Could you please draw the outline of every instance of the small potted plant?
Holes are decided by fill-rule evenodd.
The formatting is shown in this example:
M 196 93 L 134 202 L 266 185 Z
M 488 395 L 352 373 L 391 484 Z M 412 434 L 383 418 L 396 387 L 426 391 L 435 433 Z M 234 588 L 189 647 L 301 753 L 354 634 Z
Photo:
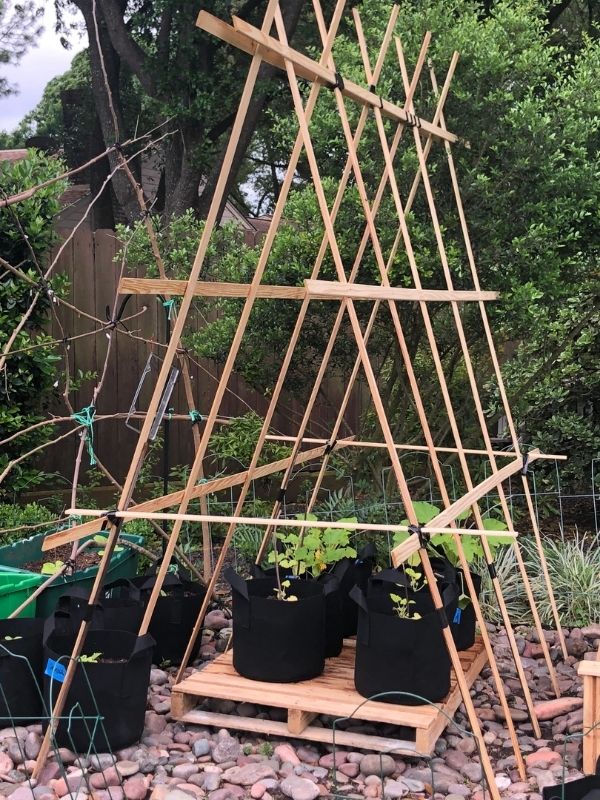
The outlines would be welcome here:
M 100 752 L 120 750 L 139 741 L 144 725 L 154 641 L 151 635 L 138 636 L 128 631 L 91 629 L 86 637 L 85 650 L 79 660 L 67 698 L 63 718 L 57 727 L 56 736 L 59 746 L 74 748 L 79 752 L 88 752 L 91 747 Z M 58 618 L 64 616 L 57 612 L 46 621 L 44 632 L 44 697 L 48 708 L 52 707 L 65 676 L 67 663 L 64 655 L 72 652 L 79 625 L 73 619 L 70 627 L 57 624 Z M 103 717 L 102 724 L 97 724 L 98 716 Z
M 426 581 L 421 571 L 407 565 L 404 570 L 386 569 L 370 578 L 366 595 L 357 585 L 350 594 L 359 606 L 355 669 L 355 685 L 358 692 L 366 697 L 388 692 L 403 693 L 382 699 L 387 702 L 414 705 L 444 700 L 450 689 L 451 662 L 443 636 L 440 616 L 436 610 Z M 438 584 L 446 613 L 449 617 L 456 607 L 458 593 L 456 582 L 439 577 Z
M 338 585 L 333 582 L 323 583 L 318 581 L 282 579 L 279 574 L 245 580 L 230 567 L 222 573 L 232 588 L 233 665 L 239 674 L 250 679 L 268 682 L 289 683 L 315 678 L 322 673 L 325 665 L 326 625 L 326 595 Z
M 431 547 L 441 558 L 448 561 L 455 569 L 459 592 L 457 607 L 450 620 L 450 626 L 457 650 L 462 651 L 471 648 L 475 642 L 476 617 L 464 573 L 461 567 L 454 534 L 438 534 L 431 537 Z M 461 544 L 466 560 L 470 564 L 477 558 L 484 558 L 484 551 L 480 536 L 461 536 Z M 413 506 L 419 525 L 426 525 L 440 513 L 440 509 L 433 504 L 423 501 L 417 501 Z M 506 523 L 487 514 L 483 519 L 483 530 L 500 532 L 507 529 Z M 500 536 L 487 536 L 487 541 L 493 554 L 500 545 L 509 543 L 510 539 Z M 467 510 L 457 517 L 457 524 L 465 527 L 472 526 L 471 511 Z M 480 593 L 482 581 L 481 576 L 475 572 L 469 571 L 478 597 Z M 400 544 L 409 534 L 399 533 L 394 536 L 394 545 Z M 440 566 L 440 560 L 434 556 L 432 560 L 433 567 Z M 402 520 L 401 524 L 407 525 L 409 520 Z
M 276 548 L 269 553 L 268 559 L 269 563 L 276 564 L 287 581 L 302 578 L 332 584 L 326 600 L 326 657 L 337 656 L 341 652 L 345 627 L 343 614 L 344 604 L 340 581 L 357 557 L 356 549 L 350 545 L 350 530 L 339 528 L 315 528 L 292 530 L 288 533 L 278 533 L 276 539 Z M 313 514 L 297 515 L 298 519 L 316 521 L 317 517 Z M 355 516 L 338 520 L 342 523 L 357 523 Z

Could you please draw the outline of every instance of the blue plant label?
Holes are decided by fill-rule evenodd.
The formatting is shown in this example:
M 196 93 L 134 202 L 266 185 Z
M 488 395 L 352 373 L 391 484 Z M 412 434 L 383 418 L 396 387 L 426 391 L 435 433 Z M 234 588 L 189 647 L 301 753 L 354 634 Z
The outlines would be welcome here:
M 48 676 L 52 679 L 62 683 L 64 682 L 66 675 L 66 666 L 54 660 L 49 658 L 46 665 L 44 674 Z
M 455 624 L 459 624 L 461 620 L 462 613 L 462 609 L 459 607 L 457 607 L 453 619 L 453 623 Z

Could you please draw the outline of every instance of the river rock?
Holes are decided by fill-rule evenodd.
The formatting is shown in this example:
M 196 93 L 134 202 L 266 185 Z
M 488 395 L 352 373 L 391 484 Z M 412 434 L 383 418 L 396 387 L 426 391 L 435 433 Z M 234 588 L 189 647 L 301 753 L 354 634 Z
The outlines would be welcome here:
M 294 800 L 315 800 L 320 794 L 319 786 L 307 779 L 293 775 L 287 777 L 281 782 L 280 787 L 284 795 Z
M 391 775 L 395 772 L 396 767 L 394 759 L 390 756 L 386 754 L 367 754 L 361 759 L 359 767 L 361 774 L 366 776 L 371 775 L 376 775 L 380 777 L 385 777 Z
M 268 778 L 275 779 L 277 776 L 272 767 L 264 763 L 250 763 L 240 767 L 236 767 L 226 770 L 223 774 L 223 780 L 241 786 L 249 786 L 263 779 Z
M 534 709 L 539 722 L 553 719 L 568 713 L 583 706 L 583 698 L 579 697 L 562 697 L 534 704 Z

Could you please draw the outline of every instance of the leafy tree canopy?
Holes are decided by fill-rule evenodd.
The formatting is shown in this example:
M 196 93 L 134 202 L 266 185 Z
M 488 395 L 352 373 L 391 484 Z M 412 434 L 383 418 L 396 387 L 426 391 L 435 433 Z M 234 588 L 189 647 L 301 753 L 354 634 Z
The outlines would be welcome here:
M 0 65 L 5 64 L 17 65 L 30 47 L 35 46 L 36 40 L 41 34 L 43 30 L 41 22 L 44 12 L 43 6 L 33 0 L 22 0 L 16 3 L 9 0 L 0 0 Z M 16 93 L 16 87 L 12 86 L 5 77 L 0 76 L 0 97 Z

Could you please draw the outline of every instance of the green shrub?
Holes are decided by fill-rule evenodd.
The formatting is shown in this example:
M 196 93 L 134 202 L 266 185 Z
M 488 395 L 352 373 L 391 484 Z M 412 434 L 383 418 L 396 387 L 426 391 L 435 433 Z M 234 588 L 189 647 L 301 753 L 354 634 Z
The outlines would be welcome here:
M 55 528 L 55 517 L 49 509 L 34 502 L 23 506 L 16 504 L 0 504 L 0 531 L 6 531 L 0 534 L 0 545 L 17 541 L 42 532 L 46 532 Z
M 9 357 L 6 363 L 6 371 L 0 382 L 0 441 L 43 419 L 52 396 L 58 358 L 44 329 L 47 322 L 50 302 L 47 295 L 43 293 L 24 327 L 13 342 L 11 350 L 19 350 L 35 345 L 43 345 Z M 37 282 L 41 279 L 35 261 L 44 266 L 49 251 L 55 241 L 54 218 L 60 209 L 59 197 L 66 188 L 66 181 L 59 181 L 39 191 L 31 198 L 0 210 L 0 256 L 13 266 L 17 266 L 31 279 Z M 0 163 L 0 185 L 4 193 L 12 195 L 57 176 L 64 168 L 60 161 L 31 149 L 22 161 Z M 33 297 L 32 286 L 4 268 L 0 273 L 0 352 L 3 349 L 31 303 Z M 0 487 L 0 498 L 7 498 L 42 481 L 44 476 L 30 459 L 14 467 Z M 43 426 L 2 446 L 0 456 L 0 472 L 15 458 L 52 437 L 52 426 Z M 57 275 L 51 281 L 51 289 L 60 295 L 66 287 L 66 278 Z

